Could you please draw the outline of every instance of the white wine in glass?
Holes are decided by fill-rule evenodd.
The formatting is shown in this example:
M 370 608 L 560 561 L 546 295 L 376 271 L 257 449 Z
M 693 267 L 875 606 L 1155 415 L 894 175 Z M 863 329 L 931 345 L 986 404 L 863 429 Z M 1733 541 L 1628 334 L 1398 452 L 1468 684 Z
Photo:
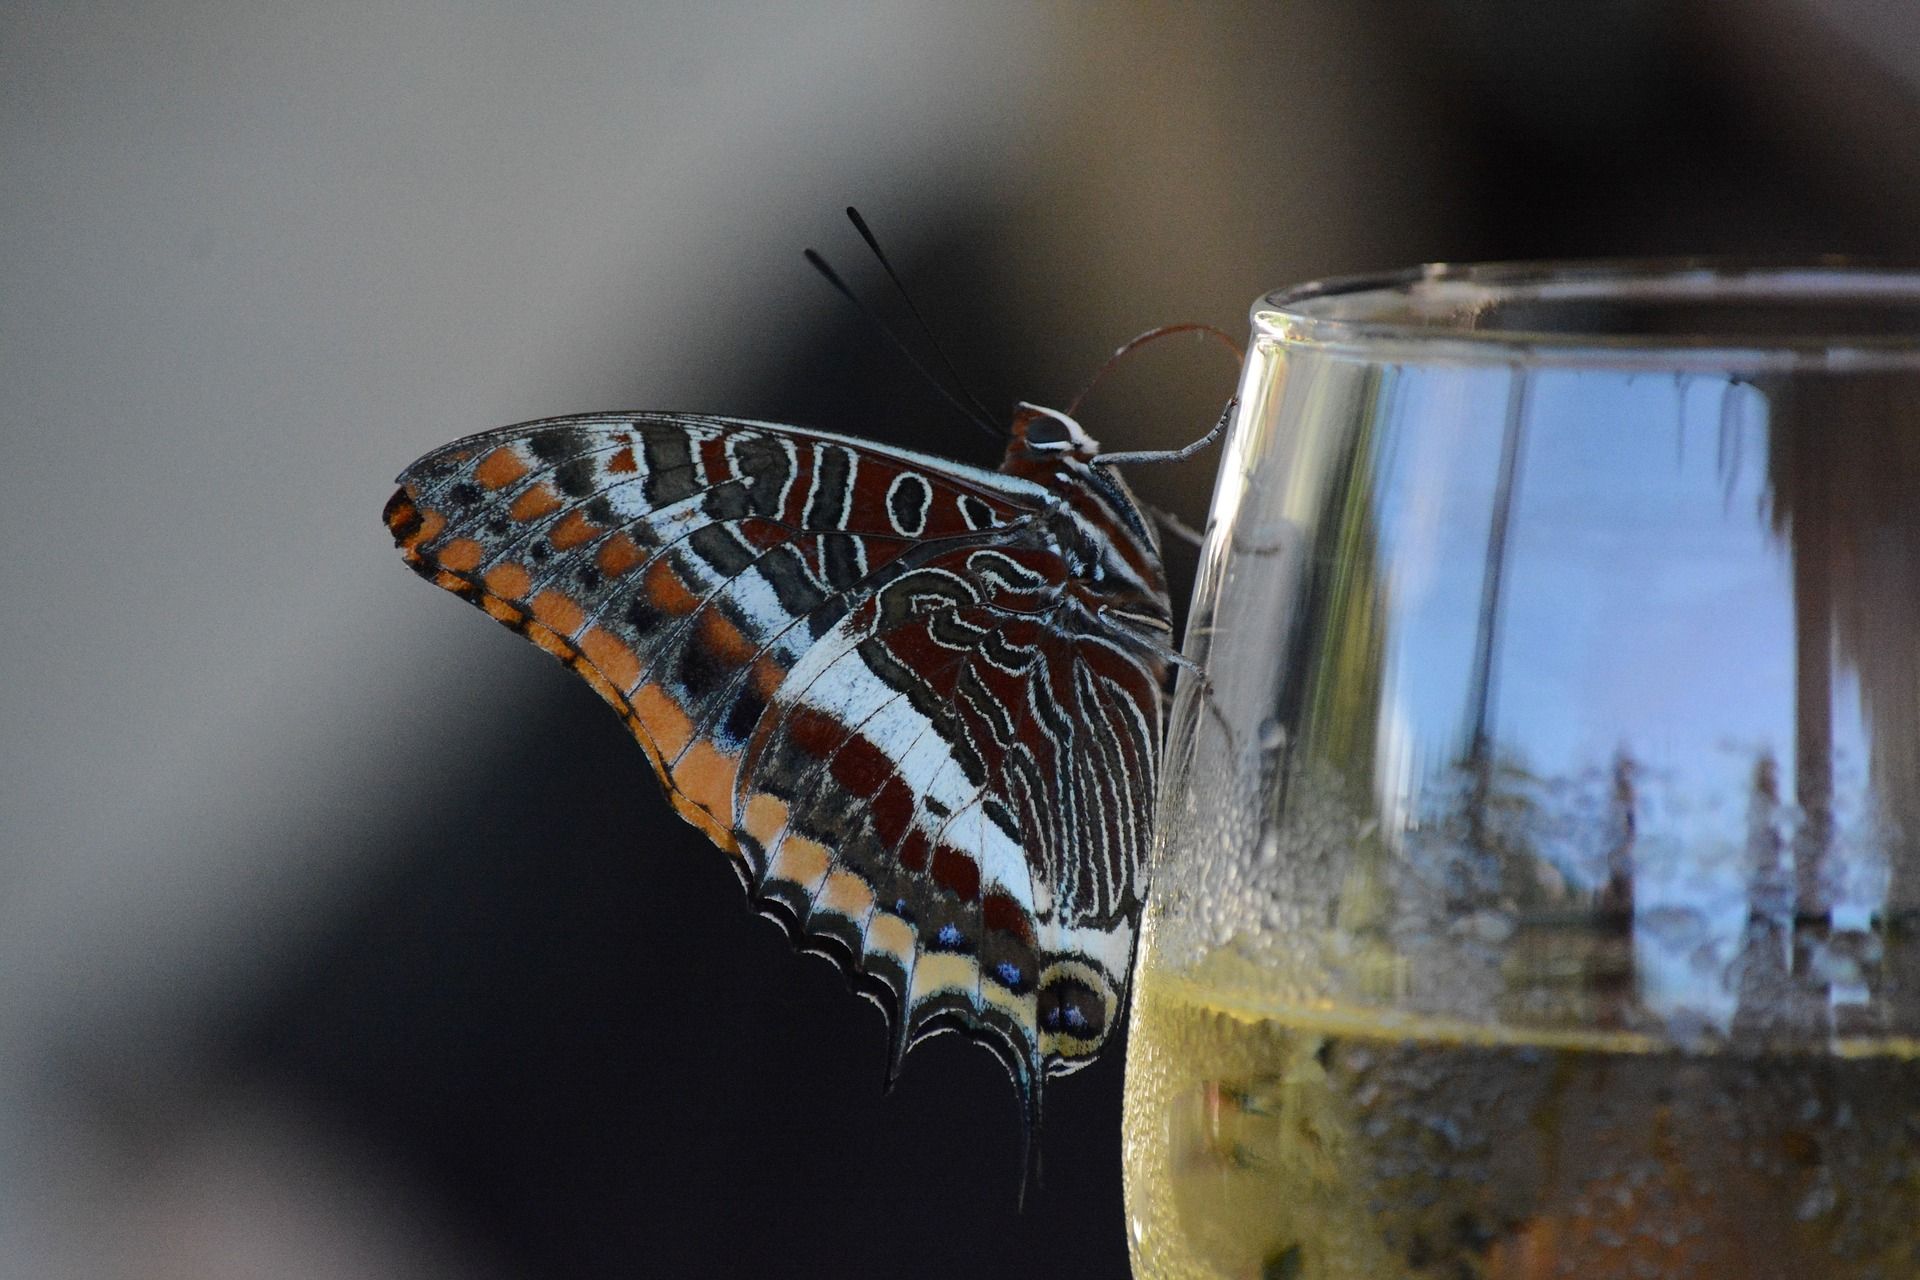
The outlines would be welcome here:
M 1654 264 L 1453 268 L 1295 289 L 1261 300 L 1187 639 L 1208 684 L 1185 679 L 1176 705 L 1153 882 L 1135 979 L 1125 1122 L 1128 1221 L 1137 1276 L 1316 1280 L 1896 1279 L 1920 1276 L 1920 275 L 1876 268 Z

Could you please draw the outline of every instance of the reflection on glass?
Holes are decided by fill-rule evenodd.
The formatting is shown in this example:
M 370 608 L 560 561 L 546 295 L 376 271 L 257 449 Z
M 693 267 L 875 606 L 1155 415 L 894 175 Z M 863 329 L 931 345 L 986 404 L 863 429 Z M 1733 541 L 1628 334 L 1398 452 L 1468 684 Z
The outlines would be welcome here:
M 1894 272 L 1476 268 L 1278 295 L 1261 303 L 1187 640 L 1211 691 L 1185 681 L 1176 710 L 1153 887 L 1136 980 L 1126 1123 L 1130 1228 L 1140 1276 L 1355 1277 L 1895 1277 L 1920 1275 L 1920 278 Z

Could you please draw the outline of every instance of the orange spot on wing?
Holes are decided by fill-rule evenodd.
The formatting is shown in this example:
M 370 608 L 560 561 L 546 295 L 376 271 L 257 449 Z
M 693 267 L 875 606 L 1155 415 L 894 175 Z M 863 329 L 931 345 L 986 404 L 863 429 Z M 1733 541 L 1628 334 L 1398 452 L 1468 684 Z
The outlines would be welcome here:
M 777 797 L 766 793 L 756 793 L 748 801 L 744 810 L 742 828 L 764 848 L 785 828 L 789 812 L 789 806 Z
M 870 887 L 860 876 L 843 869 L 830 872 L 816 899 L 817 907 L 833 911 L 854 921 L 863 921 L 873 908 L 874 898 Z
M 753 665 L 752 678 L 756 691 L 764 698 L 771 699 L 785 679 L 787 671 L 778 661 L 770 656 L 764 656 Z
M 826 874 L 832 860 L 830 851 L 816 842 L 794 835 L 790 835 L 781 842 L 772 859 L 768 872 L 770 876 L 786 880 L 810 892 Z
M 709 741 L 701 740 L 693 743 L 672 771 L 673 784 L 692 802 L 711 815 L 731 814 L 733 793 L 738 774 L 739 757 L 724 754 Z
M 504 624 L 516 627 L 526 619 L 524 612 L 503 600 L 491 595 L 483 595 L 479 603 L 485 612 Z
M 532 486 L 520 494 L 509 507 L 509 513 L 515 520 L 528 521 L 550 514 L 561 506 L 560 501 L 550 486 L 542 482 Z
M 631 444 L 619 450 L 608 462 L 607 468 L 610 472 L 623 473 L 631 473 L 639 470 Z
M 610 577 L 617 577 L 629 571 L 641 563 L 644 558 L 637 544 L 626 533 L 615 533 L 601 544 L 596 554 L 596 562 L 603 573 Z
M 464 538 L 454 540 L 441 549 L 437 557 L 443 567 L 460 573 L 469 573 L 476 569 L 484 557 L 484 548 L 476 540 Z
M 565 638 L 548 627 L 537 622 L 529 622 L 525 628 L 524 633 L 532 642 L 551 655 L 564 661 L 569 660 L 574 656 L 574 650 Z
M 657 685 L 639 687 L 630 700 L 620 700 L 632 710 L 626 721 L 666 787 L 668 798 L 681 816 L 698 828 L 724 851 L 737 856 L 740 851 L 733 833 L 713 814 L 693 802 L 676 786 L 664 761 L 666 756 L 676 754 L 692 734 L 692 724 L 685 714 Z
M 446 517 L 440 512 L 419 509 L 409 488 L 403 488 L 395 492 L 383 512 L 383 517 L 397 545 L 409 553 L 409 559 L 419 546 L 438 537 L 446 527 Z
M 866 949 L 870 952 L 886 954 L 894 958 L 905 968 L 911 965 L 915 947 L 915 939 L 912 929 L 900 917 L 884 912 L 875 915 L 868 925 L 865 936 Z
M 661 611 L 676 615 L 688 613 L 698 606 L 699 601 L 665 558 L 658 558 L 646 572 L 645 585 L 650 602 Z
M 512 563 L 503 563 L 488 571 L 484 580 L 488 589 L 501 597 L 517 600 L 525 596 L 531 585 L 529 573 L 524 566 Z
M 567 550 L 591 540 L 599 531 L 599 527 L 585 517 L 581 510 L 570 511 L 554 528 L 548 538 L 556 550 Z
M 392 495 L 383 509 L 383 520 L 399 545 L 406 546 L 418 540 L 418 531 L 421 521 L 421 514 L 410 491 L 403 487 Z
M 612 633 L 601 627 L 595 626 L 587 630 L 577 641 L 586 657 L 617 689 L 627 690 L 639 681 L 640 669 L 637 657 L 629 646 Z
M 488 490 L 497 490 L 517 480 L 527 472 L 528 467 L 513 450 L 511 446 L 502 445 L 490 453 L 475 467 L 474 480 Z
M 532 601 L 532 612 L 537 619 L 559 633 L 569 635 L 578 630 L 585 622 L 585 614 L 580 605 L 559 590 L 550 588 L 540 592 Z
M 716 656 L 735 666 L 743 664 L 753 657 L 757 650 L 738 627 L 717 610 L 709 609 L 702 621 L 702 639 Z
M 683 709 L 657 683 L 639 686 L 630 699 L 633 707 L 659 754 L 664 757 L 677 756 L 693 735 L 693 724 Z

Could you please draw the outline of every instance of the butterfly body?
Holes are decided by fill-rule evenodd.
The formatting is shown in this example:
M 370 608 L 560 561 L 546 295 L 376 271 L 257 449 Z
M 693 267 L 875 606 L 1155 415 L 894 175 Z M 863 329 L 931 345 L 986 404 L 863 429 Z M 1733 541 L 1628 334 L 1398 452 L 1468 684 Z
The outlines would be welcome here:
M 1171 618 L 1156 540 L 1128 492 L 1075 423 L 1047 410 L 1019 415 L 997 472 L 830 434 L 725 418 L 643 412 L 555 419 L 473 436 L 426 455 L 404 472 L 385 519 L 410 566 L 567 662 L 624 716 L 680 813 L 725 849 L 757 905 L 807 946 L 833 956 L 890 1017 L 894 1070 L 915 1041 L 959 1028 L 997 1053 L 1037 1118 L 1041 1079 L 1088 1063 L 1118 1020 L 1137 924 L 1154 802 Z

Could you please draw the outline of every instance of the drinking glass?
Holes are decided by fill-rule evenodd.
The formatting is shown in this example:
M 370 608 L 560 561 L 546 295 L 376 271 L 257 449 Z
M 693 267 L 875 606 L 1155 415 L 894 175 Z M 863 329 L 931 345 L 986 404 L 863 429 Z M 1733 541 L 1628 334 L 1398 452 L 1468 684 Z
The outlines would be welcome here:
M 1829 264 L 1786 267 L 1673 262 L 1444 268 L 1295 288 L 1260 300 L 1200 570 L 1185 651 L 1205 680 L 1183 677 L 1172 720 L 1151 889 L 1134 983 L 1125 1122 L 1127 1206 L 1136 1275 L 1310 1279 L 1920 1277 L 1920 273 Z

